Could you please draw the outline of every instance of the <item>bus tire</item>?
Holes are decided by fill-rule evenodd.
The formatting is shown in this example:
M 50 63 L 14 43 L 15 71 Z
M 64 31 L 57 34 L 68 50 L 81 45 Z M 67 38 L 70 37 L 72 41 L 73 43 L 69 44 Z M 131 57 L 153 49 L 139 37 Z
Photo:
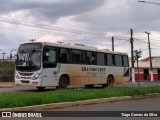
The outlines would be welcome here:
M 43 91 L 45 88 L 46 87 L 37 87 L 38 91 Z
M 113 76 L 109 76 L 107 79 L 107 86 L 109 87 L 113 87 L 114 81 L 114 80 Z
M 57 88 L 63 89 L 61 88 L 67 88 L 68 84 L 68 78 L 64 76 L 61 76 L 59 80 L 59 86 Z

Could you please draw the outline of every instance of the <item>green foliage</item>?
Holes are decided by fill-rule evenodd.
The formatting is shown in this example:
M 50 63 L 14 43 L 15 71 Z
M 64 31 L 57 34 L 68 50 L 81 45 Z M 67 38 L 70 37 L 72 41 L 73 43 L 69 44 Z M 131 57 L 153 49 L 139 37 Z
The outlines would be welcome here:
M 15 62 L 0 62 L 0 82 L 4 82 L 13 81 L 14 80 L 14 76 Z
M 156 86 L 156 87 L 135 88 L 126 87 L 124 88 L 115 87 L 103 89 L 82 89 L 84 88 L 73 89 L 57 90 L 53 91 L 35 92 L 28 92 L 10 93 L 0 93 L 0 108 L 6 108 L 19 107 L 26 106 L 43 104 L 52 103 L 68 102 L 84 100 L 92 99 L 105 98 L 115 97 L 124 96 L 131 96 L 144 95 L 154 93 L 160 93 L 160 87 Z

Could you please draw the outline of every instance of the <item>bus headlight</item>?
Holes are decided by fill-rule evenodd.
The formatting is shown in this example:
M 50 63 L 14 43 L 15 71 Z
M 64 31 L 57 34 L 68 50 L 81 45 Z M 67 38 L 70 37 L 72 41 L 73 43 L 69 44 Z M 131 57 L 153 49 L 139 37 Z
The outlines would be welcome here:
M 41 73 L 37 73 L 33 76 L 32 80 L 34 80 L 38 79 L 39 76 L 40 78 Z
M 16 73 L 15 76 L 17 79 L 20 79 L 19 75 Z

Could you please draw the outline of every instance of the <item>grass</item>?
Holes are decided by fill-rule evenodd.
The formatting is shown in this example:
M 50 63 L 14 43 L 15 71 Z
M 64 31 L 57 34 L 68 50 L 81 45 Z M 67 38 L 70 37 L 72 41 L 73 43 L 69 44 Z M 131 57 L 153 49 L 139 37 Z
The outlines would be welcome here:
M 144 95 L 154 93 L 160 93 L 160 87 L 156 86 L 157 87 L 134 88 L 132 87 L 125 87 L 117 88 L 115 87 L 103 89 L 85 89 L 81 88 L 75 89 L 68 89 L 51 91 L 37 92 L 28 92 L 10 93 L 0 93 L 0 108 L 9 108 L 26 106 L 35 105 L 45 104 L 49 103 L 53 103 L 68 102 L 84 100 L 102 98 L 106 98 L 124 96 L 131 96 Z
M 3 82 L 13 81 L 14 77 L 14 76 L 15 62 L 9 62 L 5 61 L 7 62 L 0 62 L 0 81 Z

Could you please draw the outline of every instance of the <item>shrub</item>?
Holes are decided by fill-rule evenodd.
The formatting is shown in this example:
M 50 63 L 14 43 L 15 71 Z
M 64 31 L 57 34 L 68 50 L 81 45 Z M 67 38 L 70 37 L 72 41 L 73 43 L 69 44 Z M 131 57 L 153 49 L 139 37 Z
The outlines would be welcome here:
M 14 81 L 14 76 L 15 62 L 0 62 L 0 82 L 5 82 Z

